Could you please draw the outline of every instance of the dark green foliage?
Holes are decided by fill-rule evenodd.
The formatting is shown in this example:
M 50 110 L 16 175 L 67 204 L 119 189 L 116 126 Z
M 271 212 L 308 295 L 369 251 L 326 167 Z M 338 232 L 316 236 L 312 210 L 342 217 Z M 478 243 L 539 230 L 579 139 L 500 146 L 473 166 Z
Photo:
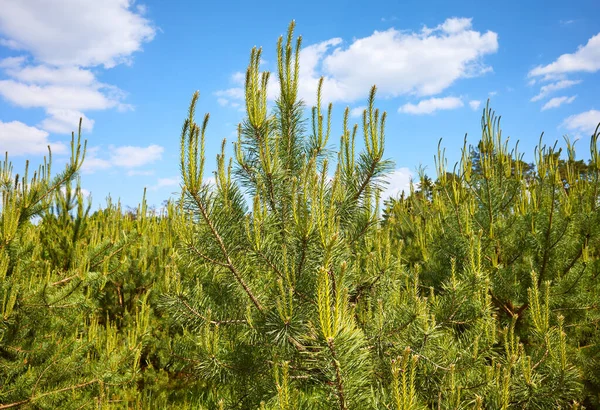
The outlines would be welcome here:
M 65 171 L 53 178 L 47 164 L 33 177 L 14 178 L 8 159 L 0 165 L 1 208 L 0 225 L 0 409 L 11 408 L 390 409 L 600 408 L 599 254 L 600 248 L 600 157 L 597 132 L 590 140 L 590 161 L 577 160 L 570 141 L 565 152 L 540 144 L 531 165 L 501 136 L 499 121 L 487 106 L 483 113 L 481 141 L 474 147 L 464 146 L 461 160 L 449 173 L 442 149 L 436 156 L 438 171 L 433 178 L 420 171 L 418 187 L 380 206 L 379 196 L 392 163 L 384 157 L 385 115 L 375 108 L 375 86 L 371 91 L 361 125 L 351 126 L 346 108 L 338 147 L 333 151 L 331 137 L 332 106 L 321 107 L 321 81 L 316 105 L 308 114 L 297 96 L 300 40 L 293 40 L 293 24 L 277 45 L 279 96 L 271 113 L 266 109 L 269 74 L 259 71 L 261 50 L 253 49 L 246 77 L 246 117 L 239 128 L 233 159 L 226 158 L 224 140 L 212 183 L 204 172 L 204 143 L 209 117 L 196 124 L 195 109 L 199 94 L 194 94 L 181 134 L 181 198 L 158 215 L 147 209 L 144 199 L 138 209 L 127 212 L 109 200 L 104 209 L 91 213 L 76 178 L 85 150 L 74 137 L 72 158 Z M 362 136 L 364 149 L 357 153 L 356 138 Z

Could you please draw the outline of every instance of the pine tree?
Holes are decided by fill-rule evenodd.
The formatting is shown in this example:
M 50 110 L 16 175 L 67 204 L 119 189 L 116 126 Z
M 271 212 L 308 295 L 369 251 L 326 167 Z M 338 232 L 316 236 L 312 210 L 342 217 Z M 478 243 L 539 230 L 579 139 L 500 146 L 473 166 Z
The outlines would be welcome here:
M 439 177 L 432 200 L 426 201 L 416 195 L 403 202 L 393 201 L 388 207 L 388 225 L 412 257 L 407 262 L 423 271 L 424 283 L 436 290 L 457 268 L 464 271 L 475 250 L 478 254 L 478 270 L 484 270 L 490 283 L 489 297 L 500 324 L 512 326 L 524 352 L 537 364 L 530 366 L 541 373 L 534 389 L 530 387 L 532 382 L 525 380 L 530 396 L 510 403 L 545 403 L 546 397 L 577 397 L 583 387 L 586 406 L 598 406 L 598 375 L 597 339 L 589 337 L 596 332 L 598 308 L 595 302 L 598 292 L 596 260 L 598 247 L 598 131 L 591 137 L 589 165 L 576 160 L 573 145 L 566 139 L 567 158 L 563 160 L 559 149 L 542 145 L 536 150 L 535 164 L 528 167 L 516 150 L 509 151 L 507 140 L 502 139 L 498 120 L 490 109 L 485 108 L 482 125 L 482 138 L 477 151 L 465 145 L 458 173 L 452 179 L 439 167 Z M 561 351 L 552 354 L 552 339 L 565 344 Z M 544 369 L 549 358 L 562 357 L 559 368 L 549 362 L 550 368 Z M 420 240 L 406 240 L 405 230 L 410 232 Z M 440 165 L 444 163 L 443 150 L 437 155 Z M 567 383 L 566 374 L 572 379 Z
M 578 335 L 597 325 L 588 319 L 597 313 L 595 271 L 587 263 L 591 246 L 597 247 L 597 162 L 592 162 L 584 178 L 572 168 L 574 152 L 570 146 L 564 174 L 570 186 L 566 191 L 553 148 L 540 147 L 533 171 L 501 136 L 499 122 L 490 109 L 484 111 L 479 152 L 465 146 L 457 174 L 448 174 L 442 150 L 437 157 L 439 168 L 436 184 L 423 173 L 421 190 L 388 206 L 386 224 L 380 224 L 379 196 L 386 171 L 392 166 L 383 156 L 385 116 L 374 107 L 375 87 L 371 91 L 361 126 L 350 127 L 347 108 L 337 155 L 328 148 L 332 110 L 329 104 L 326 118 L 321 105 L 321 79 L 308 133 L 302 123 L 302 103 L 297 99 L 300 38 L 294 44 L 292 23 L 286 39 L 278 42 L 278 80 L 281 93 L 271 114 L 267 110 L 268 73 L 259 71 L 260 50 L 253 50 L 246 76 L 246 118 L 240 126 L 234 159 L 226 159 L 224 141 L 213 186 L 204 179 L 204 143 L 209 115 L 198 125 L 194 117 L 198 94 L 194 95 L 181 137 L 182 209 L 185 222 L 179 226 L 181 265 L 191 268 L 179 291 L 162 297 L 163 309 L 182 330 L 173 349 L 180 367 L 199 380 L 207 408 L 413 408 L 551 408 L 576 406 L 581 399 L 595 406 L 594 376 L 597 342 Z M 360 128 L 363 135 L 365 151 L 355 155 L 355 141 Z M 597 134 L 592 139 L 592 157 L 598 159 Z M 250 196 L 251 209 L 247 209 L 244 195 Z M 579 346 L 590 343 L 586 352 Z M 575 286 L 583 293 L 571 293 Z
M 81 128 L 77 138 L 73 136 L 71 144 L 71 158 L 64 171 L 53 176 L 51 172 L 51 158 L 30 178 L 26 170 L 24 176 L 13 176 L 8 157 L 0 165 L 2 200 L 0 240 L 0 298 L 1 302 L 0 340 L 0 408 L 80 408 L 95 403 L 100 407 L 118 396 L 126 396 L 127 388 L 134 386 L 139 372 L 140 358 L 148 330 L 150 309 L 145 294 L 119 316 L 112 314 L 113 310 L 104 299 L 115 270 L 123 269 L 123 248 L 130 242 L 114 224 L 124 220 L 120 212 L 117 218 L 104 217 L 99 220 L 90 217 L 80 188 L 71 189 L 85 155 L 85 145 L 81 145 Z M 37 224 L 31 221 L 37 217 Z

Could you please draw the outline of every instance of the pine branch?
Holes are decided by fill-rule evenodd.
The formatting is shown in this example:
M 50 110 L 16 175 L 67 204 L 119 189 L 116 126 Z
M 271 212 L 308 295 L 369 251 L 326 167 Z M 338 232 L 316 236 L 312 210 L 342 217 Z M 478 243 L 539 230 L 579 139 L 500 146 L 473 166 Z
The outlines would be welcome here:
M 90 381 L 71 386 L 66 387 L 48 392 L 43 393 L 37 396 L 26 399 L 21 401 L 8 404 L 0 404 L 0 410 L 12 408 L 21 406 L 29 403 L 34 402 L 44 397 L 51 395 L 62 393 L 68 391 L 72 391 L 83 388 L 95 383 L 99 382 L 98 378 Z
M 264 308 L 245 282 L 236 268 L 233 264 L 223 240 L 217 231 L 209 216 L 207 211 L 201 199 L 198 195 L 198 193 L 190 192 L 201 213 L 204 220 L 209 228 L 219 247 L 226 261 L 227 267 L 234 276 L 236 280 L 242 287 L 254 305 L 260 312 L 264 312 Z

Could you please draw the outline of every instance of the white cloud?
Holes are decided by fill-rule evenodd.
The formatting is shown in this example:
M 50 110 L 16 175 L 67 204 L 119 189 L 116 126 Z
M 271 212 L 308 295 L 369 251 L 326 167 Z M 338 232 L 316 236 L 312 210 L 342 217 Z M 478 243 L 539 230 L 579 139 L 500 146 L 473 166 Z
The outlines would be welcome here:
M 47 131 L 55 133 L 66 133 L 76 128 L 79 117 L 83 117 L 83 127 L 87 132 L 92 129 L 94 122 L 85 115 L 84 111 L 116 108 L 120 111 L 131 109 L 130 105 L 123 103 L 126 94 L 116 86 L 100 83 L 90 68 L 100 66 L 106 69 L 124 63 L 129 65 L 133 53 L 141 50 L 142 44 L 151 40 L 155 34 L 155 28 L 142 16 L 145 11 L 144 5 L 134 5 L 134 0 L 54 0 L 50 2 L 39 0 L 2 0 L 0 9 L 0 46 L 22 50 L 23 55 L 0 60 L 0 67 L 8 78 L 0 80 L 0 96 L 12 104 L 24 108 L 43 108 L 49 116 L 38 125 Z
M 244 86 L 245 82 L 245 74 L 242 72 L 235 72 L 231 77 L 231 81 L 235 84 L 240 86 Z
M 359 107 L 352 108 L 350 111 L 350 116 L 353 117 L 360 117 L 362 116 L 365 109 L 367 109 L 367 107 L 365 106 L 357 106 Z
M 139 10 L 132 7 L 134 2 L 130 0 L 54 0 L 50 2 L 42 0 L 4 0 L 0 9 L 0 32 L 13 48 L 26 49 L 39 61 L 56 66 L 93 66 L 102 65 L 109 68 L 121 63 L 128 63 L 132 53 L 140 50 L 143 43 L 153 39 L 155 31 L 150 22 L 142 16 Z
M 600 33 L 588 39 L 587 45 L 579 46 L 576 52 L 569 54 L 562 54 L 556 61 L 544 66 L 537 66 L 529 72 L 529 77 L 542 76 L 547 76 L 547 78 L 575 72 L 595 72 L 600 70 Z
M 116 146 L 109 146 L 107 152 L 101 152 L 100 147 L 93 147 L 88 150 L 82 168 L 83 172 L 91 173 L 96 171 L 115 167 L 128 169 L 128 175 L 134 175 L 130 170 L 137 168 L 153 163 L 161 159 L 164 148 L 157 145 L 151 145 L 147 147 L 127 146 L 114 147 Z M 146 171 L 138 171 L 140 174 Z
M 481 75 L 492 70 L 482 62 L 485 56 L 496 52 L 498 48 L 498 35 L 490 31 L 483 33 L 472 29 L 471 19 L 452 18 L 431 29 L 426 27 L 417 32 L 392 29 L 376 31 L 370 36 L 358 39 L 344 47 L 340 38 L 334 38 L 303 48 L 300 53 L 300 71 L 299 96 L 309 105 L 314 105 L 319 78 L 324 76 L 323 93 L 323 102 L 353 102 L 366 97 L 372 85 L 376 84 L 381 97 L 395 97 L 403 95 L 431 96 L 442 92 L 459 79 Z M 244 99 L 243 89 L 238 87 L 216 92 L 217 97 L 236 99 Z M 271 100 L 275 99 L 279 92 L 276 80 L 269 82 L 268 96 Z
M 82 128 L 86 131 L 91 131 L 95 122 L 89 118 L 81 111 L 117 108 L 120 112 L 132 107 L 122 102 L 126 94 L 116 87 L 110 85 L 97 82 L 90 71 L 72 67 L 55 68 L 44 66 L 22 66 L 23 60 L 11 61 L 4 59 L 0 64 L 4 67 L 5 73 L 15 79 L 0 80 L 0 96 L 14 105 L 24 108 L 44 108 L 48 117 L 40 123 L 40 127 L 47 131 L 55 133 L 69 133 L 77 128 L 79 117 L 83 118 Z
M 29 126 L 19 121 L 5 122 L 0 121 L 0 149 L 3 155 L 7 150 L 10 156 L 31 155 L 42 155 L 48 153 L 48 146 L 49 144 L 53 153 L 61 153 L 66 152 L 66 146 L 61 143 L 55 143 L 48 141 L 48 132 L 34 127 Z
M 561 126 L 575 133 L 579 134 L 583 134 L 592 135 L 600 121 L 600 111 L 591 109 L 593 110 L 570 116 L 562 122 Z
M 52 67 L 44 65 L 30 66 L 20 66 L 7 67 L 6 72 L 10 77 L 25 83 L 44 84 L 88 85 L 95 82 L 95 76 L 91 71 L 75 67 Z
M 107 159 L 99 158 L 98 155 L 100 151 L 100 147 L 89 147 L 86 152 L 86 156 L 82 165 L 81 170 L 86 173 L 92 173 L 98 170 L 102 170 L 110 168 L 112 166 L 111 162 Z
M 541 87 L 540 93 L 532 98 L 531 101 L 537 101 L 542 99 L 551 93 L 557 90 L 568 88 L 581 82 L 580 80 L 569 80 L 565 78 L 567 74 L 578 72 L 587 72 L 592 73 L 600 70 L 600 33 L 588 39 L 587 44 L 578 47 L 577 51 L 561 55 L 553 62 L 549 64 L 537 66 L 529 72 L 528 77 L 542 77 L 541 81 L 561 80 Z M 557 107 L 564 103 L 571 103 L 575 97 L 558 97 L 550 100 L 542 107 L 542 111 L 551 108 Z
M 227 106 L 237 108 L 241 107 L 241 102 L 245 101 L 245 90 L 240 87 L 234 87 L 224 90 L 219 90 L 213 93 L 218 97 L 217 101 L 220 106 L 227 107 Z M 241 108 L 240 111 L 244 111 Z
M 18 50 L 22 48 L 22 47 L 20 44 L 13 40 L 8 39 L 0 38 L 0 46 L 2 46 L 16 50 Z
M 40 127 L 47 131 L 60 134 L 69 134 L 72 132 L 77 132 L 80 118 L 82 121 L 81 125 L 83 131 L 91 131 L 94 124 L 94 120 L 89 119 L 81 112 L 75 110 L 51 108 L 47 110 L 48 117 L 41 122 Z
M 181 178 L 177 177 L 173 177 L 169 178 L 158 178 L 157 183 L 149 189 L 154 190 L 158 190 L 162 188 L 169 187 L 174 187 L 179 186 Z
M 399 195 L 403 192 L 408 193 L 410 190 L 410 182 L 413 176 L 409 169 L 405 167 L 394 170 L 394 171 L 389 174 L 387 179 L 388 183 L 381 195 L 381 199 L 386 199 L 390 197 L 395 197 Z
M 334 83 L 345 93 L 339 99 L 346 101 L 363 97 L 367 94 L 371 85 L 377 84 L 382 95 L 393 96 L 412 94 L 427 96 L 442 92 L 458 79 L 479 75 L 490 70 L 482 63 L 482 57 L 487 54 L 495 53 L 498 47 L 497 34 L 489 31 L 484 34 L 471 30 L 471 19 L 449 19 L 434 29 L 425 28 L 419 33 L 412 33 L 391 29 L 381 32 L 376 32 L 368 37 L 356 40 L 346 49 L 338 48 L 324 59 L 323 64 L 326 73 L 335 79 Z
M 111 161 L 114 165 L 127 168 L 136 168 L 156 161 L 161 159 L 164 148 L 157 145 L 151 145 L 147 147 L 126 146 L 118 147 L 111 149 Z
M 487 94 L 491 97 L 492 97 L 498 94 L 497 91 L 491 91 Z
M 7 69 L 11 69 L 20 67 L 26 61 L 26 57 L 24 56 L 18 56 L 16 57 L 8 57 L 1 60 L 0 61 L 0 68 Z
M 243 100 L 245 97 L 245 92 L 243 88 L 239 87 L 235 87 L 224 90 L 220 90 L 215 92 L 214 94 L 218 97 L 233 99 L 239 100 Z
M 319 81 L 321 76 L 325 76 L 322 92 L 322 99 L 327 103 L 337 101 L 352 101 L 357 99 L 356 97 L 352 98 L 348 98 L 348 93 L 353 91 L 348 89 L 347 85 L 342 83 L 335 77 L 335 73 L 325 69 L 325 60 L 332 55 L 324 57 L 329 50 L 333 47 L 339 46 L 342 42 L 342 38 L 334 38 L 305 47 L 300 51 L 299 90 L 299 97 L 309 104 L 316 104 L 316 95 Z M 275 99 L 279 94 L 279 86 L 278 82 L 273 82 L 269 92 L 270 99 Z M 340 50 L 338 47 L 334 52 Z
M 458 33 L 470 29 L 472 24 L 472 18 L 449 18 L 441 25 L 437 27 L 441 29 L 445 32 L 450 33 Z
M 205 177 L 203 180 L 204 185 L 205 184 L 212 185 L 216 185 L 216 178 L 213 176 L 209 177 Z
M 101 110 L 118 106 L 120 104 L 115 95 L 108 95 L 100 91 L 100 88 L 65 85 L 30 85 L 10 80 L 0 80 L 0 93 L 6 100 L 18 106 L 25 108 L 57 108 L 77 110 Z
M 551 99 L 542 107 L 541 111 L 544 111 L 548 109 L 555 108 L 556 108 L 564 104 L 569 104 L 573 102 L 576 98 L 576 96 L 566 97 L 568 96 L 563 96 L 559 97 L 556 97 Z
M 420 101 L 418 104 L 406 103 L 397 110 L 402 113 L 419 115 L 426 114 L 431 114 L 439 110 L 449 110 L 458 108 L 464 105 L 461 99 L 457 97 L 446 97 L 442 98 L 432 98 Z
M 481 104 L 481 101 L 479 100 L 471 100 L 470 102 L 469 100 L 469 105 L 472 110 L 478 110 Z
M 580 80 L 561 80 L 559 81 L 542 86 L 538 95 L 534 96 L 531 100 L 533 102 L 538 101 L 544 98 L 548 95 L 558 90 L 569 88 L 580 83 Z

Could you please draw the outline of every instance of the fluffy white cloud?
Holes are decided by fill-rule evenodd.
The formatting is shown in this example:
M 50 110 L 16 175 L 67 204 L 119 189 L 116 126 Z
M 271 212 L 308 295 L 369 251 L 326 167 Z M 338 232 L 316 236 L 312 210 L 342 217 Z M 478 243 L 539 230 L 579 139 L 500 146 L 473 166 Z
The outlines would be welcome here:
M 325 69 L 325 61 L 329 56 L 325 55 L 333 48 L 339 46 L 343 42 L 341 38 L 334 38 L 302 48 L 300 52 L 299 89 L 298 88 L 299 97 L 311 105 L 316 103 L 316 95 L 319 81 L 321 76 L 325 77 L 322 93 L 322 97 L 325 103 L 337 101 L 353 101 L 358 98 L 349 98 L 349 93 L 353 90 L 348 90 L 347 85 L 342 83 L 336 78 L 334 73 Z M 280 87 L 278 81 L 274 81 L 270 84 L 269 93 L 270 99 L 275 99 L 279 94 Z M 341 50 L 337 47 L 334 51 Z
M 20 66 L 6 67 L 6 74 L 15 79 L 26 83 L 43 84 L 90 85 L 95 82 L 95 76 L 91 71 L 75 67 L 52 67 L 44 65 L 30 66 Z
M 2 80 L 0 83 L 0 95 L 10 102 L 18 106 L 25 108 L 58 108 L 78 110 L 100 110 L 114 107 L 119 103 L 96 89 L 86 87 L 59 85 L 52 85 L 42 86 L 25 84 L 11 80 Z
M 23 56 L 18 56 L 16 57 L 8 57 L 1 60 L 0 61 L 0 68 L 7 69 L 13 69 L 17 68 L 21 66 L 25 63 L 27 57 Z
M 406 103 L 397 110 L 402 113 L 419 115 L 426 114 L 431 114 L 439 110 L 449 110 L 459 108 L 464 105 L 461 99 L 457 97 L 446 97 L 442 98 L 432 98 L 420 101 L 418 104 Z
M 245 90 L 240 87 L 233 87 L 228 89 L 216 91 L 214 95 L 218 97 L 217 100 L 218 104 L 224 107 L 228 107 L 226 106 L 237 108 L 242 111 L 244 110 L 240 108 L 242 104 L 241 104 L 245 99 Z M 235 73 L 232 79 L 235 83 Z
M 481 61 L 484 55 L 497 52 L 498 45 L 497 34 L 489 31 L 483 34 L 471 29 L 471 20 L 451 18 L 434 29 L 424 28 L 420 33 L 408 32 L 392 29 L 374 33 L 368 37 L 355 40 L 347 49 L 337 48 L 323 60 L 324 73 L 327 77 L 324 87 L 324 93 L 333 93 L 332 100 L 351 101 L 364 97 L 368 92 L 371 85 L 376 84 L 383 96 L 396 96 L 410 94 L 422 96 L 434 95 L 442 92 L 458 79 L 480 75 L 491 70 Z
M 11 80 L 0 80 L 0 96 L 17 106 L 25 108 L 45 108 L 48 117 L 39 124 L 44 130 L 55 133 L 64 133 L 68 134 L 77 129 L 80 116 L 83 120 L 82 127 L 85 131 L 91 131 L 95 122 L 89 118 L 81 111 L 88 110 L 102 110 L 110 108 L 116 108 L 120 110 L 127 110 L 130 106 L 121 102 L 124 97 L 123 93 L 114 87 L 97 83 L 88 85 L 51 84 L 47 85 L 27 84 Z
M 163 147 L 156 145 L 151 145 L 147 147 L 125 146 L 113 148 L 111 154 L 111 161 L 114 165 L 127 168 L 136 168 L 156 161 L 160 159 L 164 150 Z
M 149 189 L 154 190 L 158 190 L 162 188 L 169 187 L 175 187 L 179 186 L 181 178 L 177 177 L 173 177 L 169 178 L 158 178 L 157 183 Z
M 61 143 L 55 143 L 48 141 L 48 132 L 34 127 L 29 126 L 19 121 L 5 122 L 0 121 L 0 148 L 3 155 L 7 150 L 10 156 L 31 155 L 40 155 L 47 154 L 49 145 L 53 153 L 61 153 L 66 152 L 66 146 Z
M 98 156 L 100 152 L 100 147 L 89 147 L 86 152 L 86 156 L 82 165 L 81 170 L 86 173 L 92 173 L 96 171 L 110 168 L 112 165 L 110 160 L 101 158 Z
M 565 78 L 566 74 L 580 72 L 588 72 L 592 73 L 600 70 L 600 33 L 588 39 L 587 44 L 581 46 L 573 53 L 567 53 L 560 56 L 552 63 L 538 66 L 531 70 L 528 75 L 533 78 L 540 77 L 542 81 L 557 80 L 561 80 L 541 87 L 540 93 L 531 99 L 531 101 L 538 101 L 545 97 L 553 91 L 570 87 L 582 81 L 569 80 Z M 552 99 L 545 104 L 542 110 L 557 107 L 564 102 L 571 103 L 564 97 L 560 97 Z
M 21 50 L 23 55 L 0 60 L 0 67 L 7 78 L 0 80 L 0 97 L 17 106 L 24 108 L 44 108 L 49 116 L 38 125 L 45 130 L 54 133 L 69 133 L 77 127 L 79 117 L 83 117 L 83 129 L 90 132 L 95 122 L 84 115 L 84 111 L 116 108 L 121 111 L 131 109 L 130 105 L 123 103 L 126 94 L 115 86 L 100 83 L 89 67 L 101 66 L 110 68 L 123 63 L 131 63 L 131 54 L 140 50 L 143 43 L 152 40 L 156 31 L 144 16 L 144 6 L 135 6 L 133 0 L 54 0 L 50 2 L 42 0 L 2 0 L 0 6 L 0 46 Z
M 483 33 L 472 29 L 471 19 L 451 18 L 434 28 L 424 28 L 419 32 L 391 29 L 384 31 L 376 31 L 370 36 L 357 39 L 344 48 L 342 39 L 335 38 L 305 47 L 300 51 L 300 73 L 299 96 L 310 105 L 315 103 L 319 77 L 324 76 L 323 93 L 323 102 L 354 102 L 367 96 L 372 85 L 377 84 L 380 96 L 393 97 L 404 95 L 431 96 L 442 92 L 459 79 L 481 75 L 492 70 L 482 62 L 485 56 L 496 52 L 498 48 L 498 35 L 490 31 Z M 243 99 L 243 89 L 237 87 L 217 92 L 217 97 Z M 278 96 L 277 80 L 269 82 L 268 96 L 272 100 Z
M 121 63 L 129 63 L 131 54 L 140 50 L 143 43 L 152 40 L 155 34 L 155 30 L 147 19 L 142 16 L 143 9 L 135 8 L 132 0 L 54 0 L 50 2 L 43 0 L 3 0 L 0 9 L 0 32 L 11 47 L 28 50 L 38 61 L 57 66 L 91 66 L 102 65 L 109 68 Z
M 470 102 L 469 100 L 469 105 L 472 110 L 476 110 L 480 107 L 481 103 L 481 101 L 479 100 L 471 100 Z
M 137 168 L 153 163 L 161 159 L 164 148 L 154 144 L 147 147 L 127 146 L 123 146 L 117 147 L 113 146 L 109 146 L 107 152 L 101 152 L 100 147 L 91 147 L 88 151 L 82 167 L 83 172 L 91 173 L 99 170 L 108 169 L 114 167 L 129 169 L 128 175 L 133 175 L 130 170 Z
M 573 102 L 576 98 L 576 96 L 566 97 L 568 96 L 562 96 L 560 97 L 556 97 L 551 99 L 543 106 L 541 110 L 544 111 L 552 108 L 556 108 L 564 104 L 569 104 Z
M 596 128 L 600 122 L 600 111 L 591 109 L 593 110 L 570 116 L 562 122 L 561 126 L 577 134 L 592 135 Z
M 576 52 L 562 55 L 556 60 L 548 65 L 536 67 L 529 72 L 529 76 L 533 77 L 540 76 L 544 76 L 550 78 L 573 72 L 595 72 L 600 70 L 600 33 L 588 39 L 587 45 L 579 46 Z
M 396 197 L 400 195 L 403 191 L 408 194 L 410 190 L 410 183 L 413 176 L 409 169 L 405 167 L 394 170 L 394 171 L 388 175 L 387 181 L 388 183 L 384 189 L 381 195 L 381 199 L 386 199 L 390 197 Z
M 235 87 L 224 90 L 221 90 L 214 93 L 217 97 L 234 99 L 239 100 L 243 100 L 245 97 L 245 92 L 243 88 L 238 87 Z
M 442 24 L 437 28 L 449 33 L 458 33 L 470 29 L 472 24 L 472 18 L 449 18 Z
M 350 111 L 350 116 L 353 117 L 362 117 L 364 110 L 368 108 L 365 106 L 357 106 L 359 107 L 352 108 Z
M 69 134 L 72 132 L 77 132 L 81 118 L 81 126 L 83 131 L 91 131 L 94 124 L 94 120 L 89 119 L 81 112 L 75 110 L 65 109 L 50 108 L 46 111 L 49 117 L 43 120 L 40 127 L 47 131 L 62 134 Z
M 17 41 L 1 38 L 0 39 L 0 46 L 2 46 L 13 49 L 17 50 L 21 48 L 21 45 L 16 42 Z
M 245 73 L 241 72 L 235 72 L 231 77 L 231 81 L 235 84 L 239 85 L 240 86 L 244 86 L 245 82 L 245 77 L 246 77 Z
M 531 100 L 533 102 L 538 101 L 544 98 L 550 94 L 558 90 L 569 88 L 580 83 L 580 80 L 561 80 L 559 81 L 542 86 L 538 95 L 534 96 Z

